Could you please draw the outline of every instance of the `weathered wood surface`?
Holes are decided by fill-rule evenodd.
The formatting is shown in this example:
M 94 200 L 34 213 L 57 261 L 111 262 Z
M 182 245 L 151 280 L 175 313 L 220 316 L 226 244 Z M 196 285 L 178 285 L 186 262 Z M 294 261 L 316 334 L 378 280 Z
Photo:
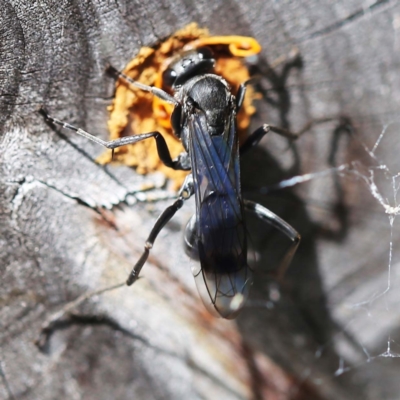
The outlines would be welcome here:
M 398 112 L 400 103 L 399 47 L 400 7 L 396 1 L 282 2 L 256 0 L 185 3 L 181 1 L 151 2 L 103 1 L 0 1 L 0 241 L 0 399 L 198 399 L 291 399 L 362 399 L 397 398 L 400 388 L 398 359 L 376 356 L 400 353 L 397 268 L 399 233 L 394 220 L 391 288 L 381 297 L 388 284 L 390 229 L 388 218 L 362 178 L 348 172 L 343 179 L 332 173 L 296 187 L 294 191 L 276 191 L 268 197 L 250 193 L 298 228 L 304 240 L 279 292 L 262 273 L 257 276 L 250 305 L 233 323 L 209 317 L 199 300 L 186 256 L 181 251 L 181 230 L 193 210 L 193 204 L 186 206 L 161 234 L 141 280 L 131 288 L 121 288 L 86 301 L 51 334 L 43 352 L 33 344 L 45 319 L 84 292 L 122 282 L 138 255 L 156 216 L 169 202 L 131 205 L 136 190 L 152 177 L 138 177 L 124 166 L 101 167 L 92 160 L 103 150 L 68 132 L 59 133 L 45 124 L 35 110 L 43 103 L 56 116 L 106 138 L 107 105 L 112 97 L 113 81 L 103 73 L 106 62 L 122 68 L 142 45 L 150 45 L 194 20 L 217 34 L 253 35 L 264 47 L 259 69 L 265 74 L 260 84 L 265 90 L 265 101 L 260 101 L 255 126 L 266 121 L 296 130 L 312 119 L 332 117 L 333 122 L 317 125 L 290 148 L 283 139 L 271 136 L 243 162 L 243 179 L 245 188 L 272 185 L 287 177 L 320 171 L 357 160 L 373 165 L 363 144 L 371 149 L 385 126 L 391 124 L 375 154 L 391 171 L 375 178 L 384 201 L 395 203 L 391 178 L 399 172 Z M 264 265 L 271 260 L 262 228 L 251 226 L 252 238 Z M 285 64 L 272 73 L 265 66 L 297 46 L 302 63 Z M 369 170 L 354 165 L 366 177 Z

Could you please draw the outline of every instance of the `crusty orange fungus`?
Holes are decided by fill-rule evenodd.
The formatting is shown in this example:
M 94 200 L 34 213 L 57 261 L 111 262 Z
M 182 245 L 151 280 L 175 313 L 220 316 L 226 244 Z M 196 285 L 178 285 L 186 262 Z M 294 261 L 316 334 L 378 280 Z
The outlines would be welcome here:
M 147 85 L 162 87 L 162 73 L 167 67 L 172 57 L 185 50 L 193 49 L 203 46 L 208 46 L 212 48 L 216 61 L 215 72 L 227 80 L 235 93 L 241 83 L 249 79 L 249 73 L 241 59 L 259 53 L 261 48 L 257 41 L 251 37 L 231 36 L 209 36 L 208 29 L 201 29 L 193 22 L 164 41 L 152 47 L 142 47 L 136 57 L 128 64 L 123 73 L 134 79 Z M 170 117 L 173 106 L 148 93 L 129 85 L 121 79 L 117 81 L 114 102 L 109 106 L 110 116 L 108 123 L 111 140 L 130 135 L 158 131 L 164 136 L 173 158 L 183 151 L 182 143 L 173 135 L 170 123 Z M 165 166 L 160 160 L 157 153 L 155 140 L 148 139 L 133 145 L 125 146 L 115 149 L 114 160 L 129 166 L 136 167 L 138 173 L 144 174 L 156 171 L 162 171 L 166 176 L 174 181 L 174 188 L 179 188 L 188 172 L 184 171 L 175 171 Z M 255 112 L 252 102 L 255 97 L 251 87 L 248 88 L 246 97 L 238 117 L 238 126 L 239 138 L 244 138 L 250 122 L 250 118 Z M 111 162 L 111 152 L 106 152 L 97 160 L 103 164 Z

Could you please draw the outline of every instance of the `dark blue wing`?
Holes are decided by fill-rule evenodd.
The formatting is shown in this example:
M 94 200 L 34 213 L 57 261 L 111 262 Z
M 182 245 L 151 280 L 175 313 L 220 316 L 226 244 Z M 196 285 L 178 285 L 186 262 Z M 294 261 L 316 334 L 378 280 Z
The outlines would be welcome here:
M 239 158 L 235 119 L 234 114 L 230 118 L 223 135 L 211 136 L 207 131 L 207 124 L 204 114 L 199 112 L 189 116 L 190 142 L 190 153 L 196 200 L 196 246 L 198 250 L 201 267 L 195 274 L 199 291 L 206 306 L 226 318 L 234 317 L 243 305 L 248 294 L 251 278 L 249 269 L 247 265 L 247 253 L 246 230 L 241 200 Z

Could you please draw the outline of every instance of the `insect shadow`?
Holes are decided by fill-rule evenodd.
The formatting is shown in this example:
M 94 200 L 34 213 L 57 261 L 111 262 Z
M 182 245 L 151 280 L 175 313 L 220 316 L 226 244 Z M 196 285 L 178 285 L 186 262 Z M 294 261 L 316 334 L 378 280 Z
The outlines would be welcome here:
M 288 370 L 304 370 L 304 363 L 289 356 L 293 351 L 299 351 L 294 342 L 295 336 L 305 342 L 300 352 L 304 356 L 308 353 L 315 362 L 315 355 L 319 349 L 324 348 L 324 359 L 317 362 L 326 371 L 336 371 L 339 361 L 339 356 L 331 344 L 336 333 L 340 332 L 358 353 L 362 355 L 362 348 L 343 328 L 334 322 L 331 316 L 320 272 L 316 248 L 317 240 L 322 238 L 339 242 L 345 240 L 349 229 L 349 213 L 345 201 L 344 190 L 339 175 L 333 175 L 335 199 L 329 213 L 337 223 L 335 229 L 320 225 L 312 221 L 307 210 L 307 204 L 290 188 L 268 191 L 268 195 L 263 194 L 260 188 L 277 187 L 277 183 L 301 173 L 302 158 L 296 147 L 296 142 L 289 142 L 288 147 L 292 152 L 294 162 L 289 170 L 283 170 L 275 158 L 262 146 L 253 149 L 251 157 L 241 157 L 242 187 L 243 195 L 273 211 L 301 233 L 302 241 L 296 254 L 283 279 L 276 280 L 272 266 L 278 263 L 278 259 L 285 251 L 285 242 L 278 239 L 276 233 L 261 228 L 257 221 L 248 219 L 248 228 L 252 243 L 258 258 L 255 268 L 256 275 L 247 307 L 236 320 L 244 341 L 271 357 Z M 291 131 L 289 116 L 291 105 L 289 89 L 285 85 L 291 69 L 301 69 L 303 64 L 300 58 L 291 60 L 281 68 L 281 74 L 269 67 L 265 59 L 261 59 L 259 65 L 253 67 L 252 71 L 263 76 L 263 82 L 257 82 L 257 90 L 261 93 L 266 104 L 277 109 L 281 126 Z M 335 127 L 327 133 L 329 148 L 326 164 L 333 168 L 337 167 L 337 162 L 341 141 L 350 140 L 354 130 L 350 119 L 345 115 L 333 119 L 336 123 Z M 353 387 L 350 378 L 343 377 L 341 382 L 346 386 Z M 264 273 L 266 265 L 271 267 L 270 273 Z M 264 87 L 268 81 L 268 90 Z

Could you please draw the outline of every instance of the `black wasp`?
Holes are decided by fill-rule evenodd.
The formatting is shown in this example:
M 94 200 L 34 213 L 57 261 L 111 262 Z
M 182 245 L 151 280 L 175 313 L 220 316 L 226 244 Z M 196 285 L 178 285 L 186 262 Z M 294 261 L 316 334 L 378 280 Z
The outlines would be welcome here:
M 221 77 L 213 73 L 215 60 L 211 50 L 207 46 L 185 52 L 172 61 L 163 74 L 164 84 L 174 96 L 161 89 L 139 83 L 110 67 L 110 71 L 132 85 L 149 92 L 174 106 L 171 116 L 171 123 L 175 135 L 182 141 L 185 151 L 173 160 L 163 137 L 158 131 L 125 137 L 110 141 L 104 141 L 80 129 L 49 116 L 43 108 L 39 111 L 49 122 L 60 125 L 110 149 L 138 142 L 150 138 L 155 139 L 159 156 L 165 165 L 174 169 L 191 170 L 179 192 L 178 199 L 159 216 L 145 244 L 144 252 L 132 270 L 127 280 L 129 286 L 136 281 L 159 232 L 182 206 L 184 202 L 194 194 L 196 202 L 196 212 L 186 226 L 184 237 L 185 250 L 190 257 L 199 261 L 201 266 L 194 271 L 197 285 L 204 304 L 211 312 L 224 318 L 234 318 L 242 308 L 248 296 L 252 280 L 252 272 L 248 265 L 245 211 L 249 211 L 284 233 L 293 242 L 283 262 L 286 267 L 290 262 L 300 241 L 300 235 L 287 223 L 263 206 L 242 198 L 241 190 L 239 157 L 260 141 L 270 130 L 292 138 L 296 136 L 277 127 L 264 125 L 251 134 L 240 148 L 237 134 L 236 117 L 244 99 L 247 82 L 241 84 L 235 97 L 227 82 Z

